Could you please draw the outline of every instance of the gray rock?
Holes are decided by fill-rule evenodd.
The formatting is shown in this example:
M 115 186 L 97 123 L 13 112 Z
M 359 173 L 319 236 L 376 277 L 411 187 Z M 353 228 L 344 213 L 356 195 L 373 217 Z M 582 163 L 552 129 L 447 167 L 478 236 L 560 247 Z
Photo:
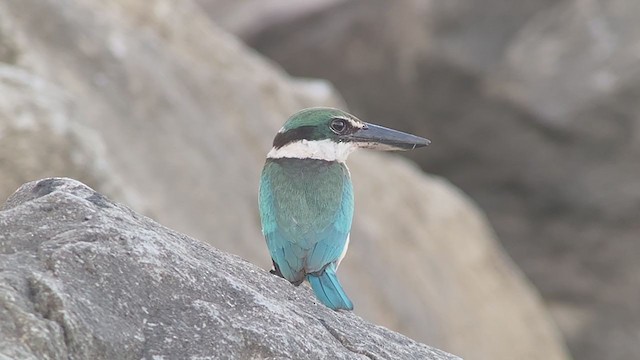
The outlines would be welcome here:
M 459 359 L 453 356 L 364 321 L 351 312 L 335 312 L 315 302 L 312 292 L 305 286 L 297 288 L 236 256 L 230 255 L 164 227 L 110 200 L 77 181 L 63 178 L 51 178 L 25 184 L 3 205 L 0 214 L 0 357 L 27 359 L 139 359 L 166 358 L 253 359 L 284 358 L 307 359 Z
M 96 132 L 75 121 L 76 114 L 73 109 L 73 102 L 65 91 L 44 79 L 22 68 L 0 63 L 0 167 L 2 174 L 0 178 L 0 199 L 5 199 L 19 186 L 29 180 L 62 174 L 68 175 L 116 196 L 126 199 L 128 203 L 135 204 L 135 200 L 120 183 L 118 177 L 112 172 L 105 153 L 104 141 Z
M 552 7 L 532 19 L 508 48 L 500 70 L 488 83 L 493 93 L 509 100 L 534 114 L 532 124 L 547 133 L 531 146 L 547 149 L 544 154 L 531 157 L 530 170 L 524 170 L 519 182 L 534 203 L 529 206 L 533 219 L 512 223 L 515 229 L 520 223 L 530 230 L 524 234 L 529 241 L 514 247 L 517 258 L 552 303 L 552 310 L 568 339 L 576 359 L 598 360 L 603 358 L 619 360 L 640 357 L 640 347 L 637 336 L 640 331 L 640 315 L 637 298 L 640 293 L 640 265 L 637 259 L 640 249 L 638 230 L 640 207 L 640 163 L 639 129 L 640 125 L 640 63 L 637 58 L 640 45 L 640 3 L 634 0 L 590 1 L 574 0 Z M 522 235 L 521 231 L 513 231 L 514 236 Z
M 267 28 L 271 28 L 277 24 L 290 21 L 292 19 L 309 16 L 321 11 L 336 4 L 348 1 L 346 0 L 308 0 L 296 2 L 292 2 L 289 0 L 246 0 L 242 1 L 232 0 L 196 0 L 196 3 L 201 6 L 206 13 L 220 26 L 227 31 L 242 37 L 250 37 L 258 34 Z
M 542 118 L 561 127 L 578 113 L 598 102 L 637 82 L 638 72 L 637 50 L 640 45 L 640 23 L 638 19 L 640 3 L 632 0 L 613 0 L 605 2 L 582 0 L 578 1 L 566 1 L 549 7 L 526 23 L 509 44 L 499 66 L 499 74 L 492 81 L 500 80 L 505 96 L 535 112 Z
M 403 71 L 415 65 L 415 54 L 432 56 L 477 73 L 492 69 L 501 60 L 505 49 L 527 20 L 562 0 L 520 0 L 516 3 L 509 0 L 451 0 L 446 2 L 422 0 L 397 0 L 392 2 L 381 0 L 309 0 L 293 3 L 283 0 L 246 0 L 241 2 L 230 0 L 197 0 L 209 17 L 226 30 L 241 37 L 276 59 L 293 56 L 297 50 L 309 45 L 311 53 L 296 53 L 307 61 L 316 62 L 334 57 L 347 61 L 340 65 L 366 72 L 389 62 L 380 62 L 381 58 L 401 60 L 395 66 L 407 68 L 393 70 L 392 72 Z M 335 54 L 325 54 L 321 59 L 313 58 L 329 50 L 341 50 Z M 355 55 L 360 51 L 364 52 L 373 58 L 359 58 Z M 379 45 L 375 50 L 369 45 Z M 370 22 L 373 17 L 378 23 Z M 280 36 L 285 41 L 277 41 Z M 287 68 L 294 64 L 286 63 Z

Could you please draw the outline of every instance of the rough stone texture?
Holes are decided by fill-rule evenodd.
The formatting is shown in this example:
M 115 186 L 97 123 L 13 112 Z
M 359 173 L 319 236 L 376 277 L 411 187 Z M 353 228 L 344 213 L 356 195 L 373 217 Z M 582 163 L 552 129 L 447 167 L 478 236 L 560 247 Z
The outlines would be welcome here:
M 9 199 L 0 212 L 0 357 L 27 359 L 144 359 L 160 358 L 255 359 L 280 358 L 310 359 L 317 358 L 346 359 L 426 359 L 441 360 L 458 358 L 414 341 L 384 328 L 367 323 L 351 312 L 334 312 L 315 302 L 312 292 L 306 287 L 297 288 L 236 256 L 227 254 L 162 226 L 110 200 L 77 181 L 63 178 L 52 178 L 25 184 Z
M 640 313 L 636 302 L 640 292 L 639 242 L 640 168 L 640 110 L 637 99 L 640 92 L 640 2 L 633 0 L 510 1 L 506 0 L 406 1 L 358 0 L 332 6 L 303 17 L 292 17 L 276 24 L 266 24 L 262 31 L 246 39 L 248 43 L 283 66 L 292 75 L 327 78 L 336 85 L 351 108 L 364 119 L 417 132 L 434 139 L 428 152 L 407 154 L 429 171 L 445 176 L 477 200 L 488 215 L 510 253 L 543 294 L 577 359 L 624 359 L 640 357 Z
M 64 174 L 68 176 L 72 176 L 112 194 L 127 198 L 128 202 L 135 203 L 134 199 L 127 197 L 116 176 L 111 172 L 104 153 L 105 149 L 100 137 L 92 130 L 70 120 L 74 116 L 70 101 L 63 90 L 23 69 L 0 63 L 0 168 L 2 172 L 0 179 L 0 199 L 6 199 L 13 190 L 28 180 Z
M 103 2 L 84 0 L 0 0 L 0 42 L 8 64 L 63 89 L 69 102 L 67 122 L 92 129 L 106 149 L 97 156 L 108 165 L 108 172 L 126 186 L 127 193 L 104 192 L 163 223 L 266 268 L 271 266 L 260 230 L 256 204 L 258 176 L 273 136 L 290 113 L 311 105 L 341 104 L 326 82 L 294 80 L 214 26 L 191 2 L 126 0 Z M 339 273 L 356 307 L 356 314 L 437 347 L 475 359 L 563 359 L 563 349 L 538 297 L 500 249 L 482 214 L 462 195 L 443 180 L 426 176 L 397 158 L 364 153 L 355 155 L 350 163 L 356 191 L 356 210 L 351 248 Z M 437 146 L 423 151 L 438 154 Z M 102 182 L 95 183 L 102 192 Z

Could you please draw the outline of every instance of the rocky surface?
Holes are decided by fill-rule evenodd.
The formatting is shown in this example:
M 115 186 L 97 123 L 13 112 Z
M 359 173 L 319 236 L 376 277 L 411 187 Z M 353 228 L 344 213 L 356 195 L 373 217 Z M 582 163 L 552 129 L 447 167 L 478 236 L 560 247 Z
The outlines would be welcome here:
M 18 67 L 7 65 L 0 62 L 0 168 L 2 172 L 0 179 L 0 199 L 6 199 L 13 190 L 28 180 L 62 174 L 74 177 L 116 196 L 127 198 L 132 204 L 135 200 L 126 194 L 126 190 L 112 171 L 107 161 L 104 144 L 96 132 L 74 120 L 73 102 L 62 89 L 34 74 Z
M 351 312 L 335 312 L 315 302 L 312 292 L 305 286 L 297 288 L 236 256 L 230 255 L 164 227 L 110 200 L 81 183 L 71 179 L 51 178 L 26 184 L 10 197 L 0 213 L 0 357 L 18 359 L 148 359 L 154 358 L 261 359 L 273 358 L 318 359 L 459 359 L 454 356 L 416 342 L 384 328 L 366 322 Z
M 271 264 L 261 235 L 256 202 L 259 173 L 275 133 L 290 114 L 306 106 L 341 105 L 338 96 L 326 82 L 295 80 L 215 26 L 192 2 L 125 0 L 102 2 L 83 0 L 0 0 L 0 60 L 13 73 L 22 73 L 51 85 L 42 88 L 20 85 L 36 93 L 24 97 L 8 96 L 22 106 L 7 105 L 5 119 L 17 119 L 30 98 L 62 98 L 62 116 L 52 116 L 61 106 L 40 106 L 44 117 L 53 117 L 70 129 L 89 129 L 90 136 L 81 136 L 91 147 L 104 147 L 92 154 L 80 145 L 60 154 L 61 167 L 51 170 L 40 162 L 32 176 L 68 175 L 73 167 L 99 191 L 164 224 L 267 269 Z M 500 248 L 482 213 L 462 194 L 443 179 L 429 176 L 394 156 L 365 153 L 354 155 L 350 164 L 356 192 L 356 212 L 349 254 L 341 265 L 340 276 L 356 307 L 356 315 L 440 348 L 472 359 L 565 359 L 564 348 L 538 296 Z M 16 148 L 10 147 L 0 163 L 0 179 L 19 166 Z M 26 132 L 25 143 L 35 148 L 44 138 Z M 79 154 L 92 161 L 74 163 Z M 438 156 L 438 146 L 423 150 Z M 23 91 L 4 85 L 3 92 Z M 6 195 L 15 188 L 0 189 Z M 92 163 L 102 164 L 98 173 Z M 418 131 L 419 135 L 431 136 L 429 132 Z
M 411 0 L 401 1 L 359 0 L 325 6 L 306 16 L 291 16 L 276 23 L 267 23 L 244 40 L 295 75 L 326 78 L 336 85 L 349 105 L 361 118 L 422 133 L 434 140 L 428 152 L 407 154 L 429 171 L 443 175 L 472 196 L 487 213 L 505 247 L 542 292 L 577 359 L 624 359 L 640 357 L 637 335 L 640 330 L 640 317 L 636 299 L 640 293 L 638 223 L 640 208 L 639 124 L 640 65 L 637 54 L 640 42 L 640 3 L 634 0 L 595 1 L 589 0 L 547 1 L 469 0 L 443 1 Z M 261 14 L 254 14 L 256 23 L 261 23 Z

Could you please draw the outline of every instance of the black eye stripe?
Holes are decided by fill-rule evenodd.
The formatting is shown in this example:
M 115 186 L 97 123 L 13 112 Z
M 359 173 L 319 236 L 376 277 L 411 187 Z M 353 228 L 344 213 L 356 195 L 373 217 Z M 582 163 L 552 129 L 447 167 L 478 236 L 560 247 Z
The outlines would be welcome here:
M 297 128 L 291 129 L 283 133 L 278 133 L 274 139 L 273 143 L 273 147 L 277 149 L 282 147 L 285 145 L 294 141 L 303 140 L 314 140 L 315 129 L 316 130 L 315 126 L 302 126 Z

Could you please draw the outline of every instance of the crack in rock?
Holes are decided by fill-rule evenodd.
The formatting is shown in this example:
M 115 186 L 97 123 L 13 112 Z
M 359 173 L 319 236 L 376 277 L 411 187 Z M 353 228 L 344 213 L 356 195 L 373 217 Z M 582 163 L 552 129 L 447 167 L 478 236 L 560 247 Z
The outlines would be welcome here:
M 65 353 L 69 353 L 69 349 L 71 346 L 71 341 L 68 327 L 64 318 L 64 307 L 62 298 L 47 284 L 45 283 L 43 278 L 34 276 L 29 278 L 27 283 L 29 288 L 29 297 L 34 306 L 34 310 L 44 318 L 56 324 L 59 328 L 64 340 Z
M 357 354 L 362 355 L 370 359 L 375 360 L 379 358 L 370 352 L 359 349 L 349 342 L 346 337 L 339 332 L 335 329 L 328 325 L 324 319 L 318 319 L 322 325 L 329 333 L 333 337 L 344 347 L 351 352 Z

